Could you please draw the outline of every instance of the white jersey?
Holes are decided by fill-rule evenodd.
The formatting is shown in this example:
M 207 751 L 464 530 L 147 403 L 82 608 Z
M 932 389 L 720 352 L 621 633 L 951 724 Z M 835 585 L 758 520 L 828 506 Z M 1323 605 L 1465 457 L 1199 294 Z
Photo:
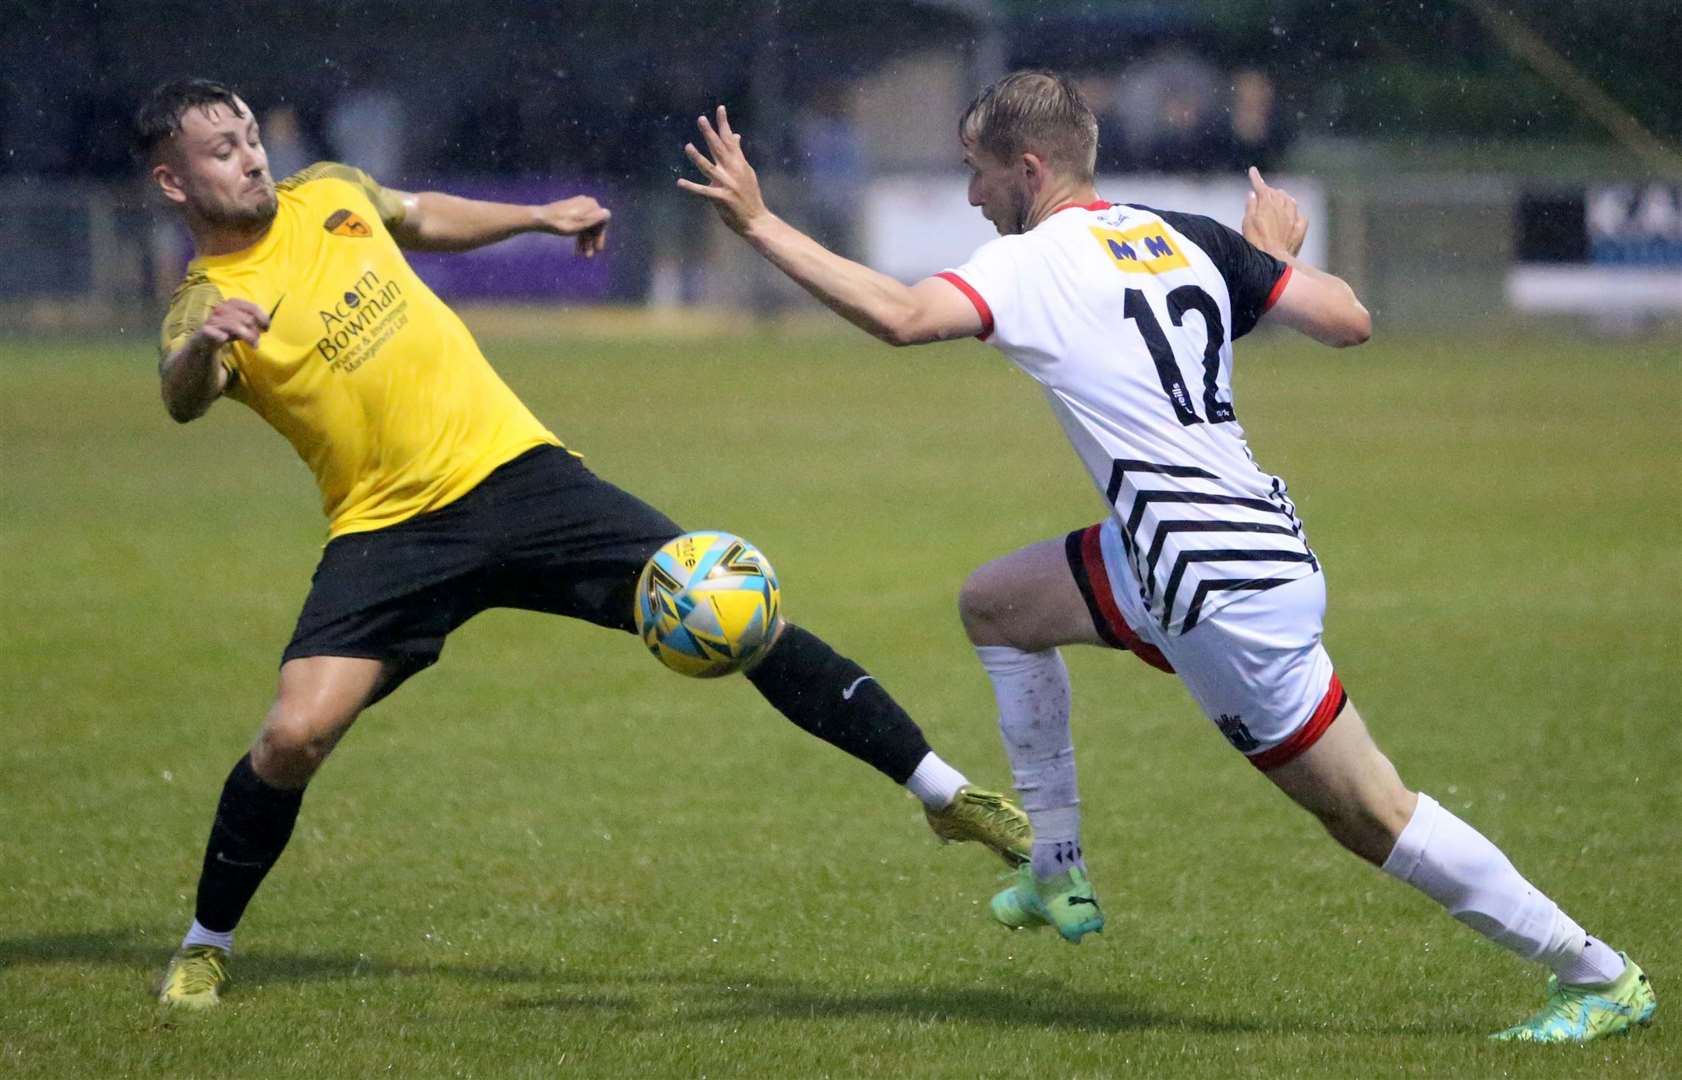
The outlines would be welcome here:
M 982 335 L 1040 383 L 1070 441 L 1115 515 L 1140 597 L 1164 632 L 1184 633 L 1231 601 L 1316 573 L 1319 568 L 1282 479 L 1261 471 L 1251 455 L 1231 402 L 1233 340 L 1248 332 L 1283 289 L 1291 270 L 1209 217 L 1100 202 L 1060 209 L 1026 234 L 1002 237 L 983 246 L 964 265 L 941 275 L 969 296 L 983 319 Z

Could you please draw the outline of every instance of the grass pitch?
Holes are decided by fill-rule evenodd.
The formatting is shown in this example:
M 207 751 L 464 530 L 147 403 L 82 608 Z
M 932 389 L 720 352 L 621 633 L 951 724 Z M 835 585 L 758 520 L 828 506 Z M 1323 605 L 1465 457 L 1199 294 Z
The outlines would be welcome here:
M 247 915 L 226 1007 L 205 1017 L 161 1013 L 149 990 L 183 929 L 216 791 L 258 722 L 321 542 L 321 520 L 307 471 L 260 421 L 230 402 L 180 431 L 160 409 L 148 341 L 0 341 L 0 572 L 6 604 L 0 651 L 0 1072 L 23 1076 L 1303 1076 L 1675 1076 L 1682 1065 L 1682 550 L 1682 380 L 1676 343 L 1493 337 L 1386 341 L 1341 354 L 1267 336 L 1241 344 L 1237 407 L 1262 465 L 1287 477 L 1330 580 L 1329 648 L 1352 695 L 1405 776 L 1492 836 L 1536 883 L 1646 966 L 1662 1001 L 1655 1026 L 1631 1039 L 1564 1050 L 1491 1045 L 1482 1038 L 1540 1003 L 1543 978 L 1336 848 L 1230 751 L 1176 683 L 1123 656 L 1071 649 L 1089 855 L 1111 926 L 1079 949 L 989 924 L 994 868 L 978 851 L 936 848 L 913 805 L 886 780 L 787 725 L 739 680 L 695 684 L 665 672 L 630 639 L 556 618 L 493 611 L 453 637 L 442 662 L 364 718 L 311 788 L 293 844 Z M 958 628 L 953 599 L 967 571 L 990 557 L 1095 520 L 1102 509 L 1030 382 L 978 344 L 894 353 L 859 336 L 606 337 L 486 337 L 485 348 L 517 391 L 596 468 L 693 527 L 727 527 L 761 544 L 781 571 L 788 613 L 870 667 L 923 723 L 934 745 L 981 783 L 1006 782 L 989 689 Z

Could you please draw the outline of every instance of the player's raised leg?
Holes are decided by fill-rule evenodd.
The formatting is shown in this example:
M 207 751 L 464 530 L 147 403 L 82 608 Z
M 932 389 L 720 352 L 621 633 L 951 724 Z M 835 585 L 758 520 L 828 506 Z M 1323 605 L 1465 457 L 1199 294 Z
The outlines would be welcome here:
M 1372 739 L 1354 706 L 1349 705 L 1313 746 L 1291 761 L 1265 773 L 1278 787 L 1317 817 L 1336 840 L 1351 851 L 1436 900 L 1456 919 L 1524 958 L 1545 964 L 1552 971 L 1547 1004 L 1531 1018 L 1493 1037 L 1527 1041 L 1587 1041 L 1649 1022 L 1657 1004 L 1644 972 L 1624 955 L 1589 935 L 1551 899 L 1528 882 L 1493 843 L 1427 795 L 1410 791 Z
M 658 509 L 596 474 L 571 454 L 547 452 L 506 503 L 518 509 L 497 527 L 507 550 L 490 584 L 498 603 L 585 619 L 599 625 L 635 634 L 636 583 L 650 557 L 684 530 Z M 1001 796 L 968 786 L 968 780 L 931 750 L 919 726 L 869 673 L 806 629 L 789 623 L 766 655 L 746 676 L 767 701 L 795 725 L 882 772 L 920 798 L 937 833 L 946 839 L 981 841 L 1013 866 L 1027 858 L 1027 817 Z
M 255 892 L 284 849 L 293 831 L 305 786 L 366 705 L 392 674 L 391 664 L 373 659 L 320 656 L 289 660 L 282 666 L 277 694 L 249 753 L 235 765 L 224 784 L 207 845 L 197 892 L 194 921 L 166 971 L 160 991 L 161 1003 L 192 1008 L 213 1007 L 229 980 L 228 967 L 234 931 Z
M 921 800 L 931 829 L 945 842 L 979 841 L 1013 867 L 1028 860 L 1029 826 L 1026 815 L 1001 794 L 971 786 L 966 777 L 932 750 L 919 726 L 874 677 L 807 629 L 789 624 L 768 654 L 746 676 L 768 702 L 798 727 L 872 766 Z
M 1030 864 L 992 903 L 993 916 L 1011 928 L 1055 925 L 1063 938 L 1075 944 L 1087 933 L 1102 930 L 1104 919 L 1087 875 L 1080 839 L 1080 808 L 1070 721 L 1071 699 L 1068 672 L 1057 647 L 1066 644 L 1103 644 L 1069 564 L 1064 540 L 1037 543 L 986 565 L 971 575 L 960 596 L 960 613 L 968 635 L 992 683 L 998 707 L 1001 736 L 1012 766 L 1014 783 L 1034 831 Z

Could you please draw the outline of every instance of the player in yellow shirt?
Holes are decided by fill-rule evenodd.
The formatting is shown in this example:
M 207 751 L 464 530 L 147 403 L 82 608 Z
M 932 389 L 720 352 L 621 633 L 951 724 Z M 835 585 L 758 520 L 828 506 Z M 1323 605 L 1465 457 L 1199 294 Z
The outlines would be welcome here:
M 256 242 L 230 252 L 201 251 L 193 261 L 164 323 L 162 349 L 168 356 L 188 345 L 217 307 L 236 297 L 256 305 L 268 320 L 257 345 L 237 340 L 217 354 L 227 378 L 222 392 L 248 406 L 283 434 L 313 471 L 321 491 L 331 537 L 389 526 L 456 501 L 501 464 L 534 447 L 560 444 L 494 373 L 460 319 L 411 271 L 398 245 L 435 247 L 442 238 L 420 235 L 416 224 L 435 220 L 349 166 L 320 162 L 267 189 L 277 208 L 271 224 Z M 607 213 L 586 196 L 550 208 L 553 229 L 578 235 L 580 249 L 592 253 L 601 242 Z
M 587 195 L 532 207 L 385 189 L 357 169 L 323 162 L 275 184 L 251 109 L 230 89 L 206 80 L 183 80 L 159 86 L 136 113 L 136 142 L 153 182 L 186 222 L 196 253 L 164 323 L 160 372 L 164 406 L 178 422 L 198 418 L 223 395 L 247 405 L 286 437 L 316 475 L 330 534 L 281 669 L 276 695 L 248 754 L 233 767 L 220 797 L 199 880 L 194 921 L 165 975 L 160 1000 L 190 1007 L 215 1005 L 226 982 L 234 927 L 290 836 L 307 782 L 360 712 L 439 657 L 446 636 L 477 612 L 499 605 L 566 615 L 622 631 L 632 631 L 634 583 L 648 557 L 682 530 L 662 513 L 594 475 L 533 416 L 493 371 L 464 325 L 409 267 L 402 249 L 465 250 L 533 230 L 572 238 L 583 257 L 603 250 L 610 213 Z M 919 796 L 937 834 L 952 840 L 979 840 L 1015 865 L 1027 857 L 1027 821 L 1014 804 L 977 788 L 930 750 L 918 726 L 863 669 L 802 628 L 790 625 L 747 679 L 795 724 L 878 769 Z

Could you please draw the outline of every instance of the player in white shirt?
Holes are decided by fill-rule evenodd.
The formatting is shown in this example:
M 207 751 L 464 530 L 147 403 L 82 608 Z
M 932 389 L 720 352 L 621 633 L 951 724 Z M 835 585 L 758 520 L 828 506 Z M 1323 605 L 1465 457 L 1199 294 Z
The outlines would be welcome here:
M 1052 925 L 1071 943 L 1104 926 L 1083 861 L 1063 645 L 1088 644 L 1130 650 L 1150 665 L 1176 673 L 1226 738 L 1349 850 L 1430 896 L 1466 925 L 1554 973 L 1543 1010 L 1496 1038 L 1582 1042 L 1649 1022 L 1657 1004 L 1640 967 L 1592 936 L 1526 880 L 1494 844 L 1428 796 L 1407 789 L 1349 701 L 1321 643 L 1325 582 L 1283 482 L 1254 463 L 1232 405 L 1232 343 L 1265 317 L 1332 346 L 1359 345 L 1371 334 L 1370 316 L 1344 281 L 1297 260 L 1308 223 L 1289 196 L 1267 185 L 1255 170 L 1241 234 L 1202 216 L 1107 203 L 1095 191 L 1096 121 L 1069 81 L 1051 72 L 1017 72 L 978 94 L 958 125 L 971 201 L 1000 233 L 961 266 L 909 286 L 831 253 L 768 211 L 724 108 L 698 122 L 706 150 L 685 148 L 707 183 L 678 182 L 713 203 L 726 223 L 778 268 L 846 319 L 894 346 L 980 335 L 1036 379 L 1110 510 L 1101 524 L 1019 550 L 974 572 L 959 601 L 964 624 L 994 685 L 1004 741 L 1035 836 L 1031 862 L 992 903 L 994 917 L 1009 927 Z

